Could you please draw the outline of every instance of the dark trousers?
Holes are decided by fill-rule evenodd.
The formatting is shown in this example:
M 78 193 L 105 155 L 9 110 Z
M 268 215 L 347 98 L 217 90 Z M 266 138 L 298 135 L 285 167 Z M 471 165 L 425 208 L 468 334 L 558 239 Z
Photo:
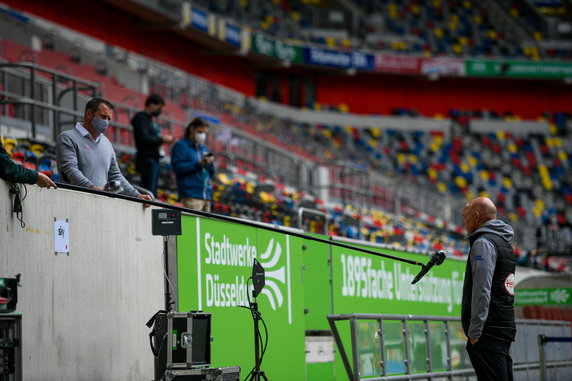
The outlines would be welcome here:
M 136 162 L 136 166 L 137 170 L 141 175 L 141 186 L 146 189 L 153 193 L 156 198 L 157 195 L 157 186 L 159 177 L 160 165 L 158 160 L 150 157 L 141 157 L 137 156 Z
M 495 380 L 504 381 L 513 381 L 513 362 L 509 352 L 510 348 L 511 342 L 505 341 L 484 335 L 479 338 L 478 342 L 473 345 L 468 340 L 466 348 L 479 381 L 491 381 Z

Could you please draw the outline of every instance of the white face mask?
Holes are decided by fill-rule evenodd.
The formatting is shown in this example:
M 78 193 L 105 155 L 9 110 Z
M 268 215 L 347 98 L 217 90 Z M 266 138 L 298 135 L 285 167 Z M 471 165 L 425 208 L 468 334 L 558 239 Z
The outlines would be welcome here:
M 206 132 L 202 132 L 200 133 L 196 133 L 195 136 L 195 140 L 197 144 L 205 144 L 207 135 Z

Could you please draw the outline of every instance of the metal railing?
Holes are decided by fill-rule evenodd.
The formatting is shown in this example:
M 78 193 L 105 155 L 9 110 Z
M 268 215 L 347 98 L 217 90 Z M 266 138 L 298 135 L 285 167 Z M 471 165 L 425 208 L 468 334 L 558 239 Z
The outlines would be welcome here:
M 540 381 L 548 381 L 547 375 L 547 371 L 548 365 L 547 363 L 546 344 L 551 343 L 572 343 L 572 337 L 549 337 L 545 335 L 538 335 L 538 341 L 540 356 L 539 360 L 540 364 L 540 370 L 539 368 L 540 376 Z
M 2 108 L 2 114 L 6 117 L 13 116 L 30 122 L 30 132 L 32 137 L 36 138 L 38 134 L 38 127 L 40 123 L 44 129 L 54 141 L 61 130 L 61 126 L 67 124 L 74 124 L 83 117 L 83 113 L 78 110 L 83 99 L 97 96 L 101 93 L 100 84 L 85 80 L 60 72 L 41 67 L 31 63 L 1 63 L 0 68 L 0 92 Z M 9 110 L 10 104 L 13 109 Z
M 474 371 L 465 348 L 467 340 L 458 317 L 447 317 L 376 314 L 348 314 L 346 315 L 328 315 L 328 320 L 347 375 L 351 381 L 366 380 L 374 381 L 383 380 L 443 379 L 450 380 L 474 376 Z M 539 379 L 538 374 L 540 367 L 540 351 L 536 341 L 539 333 L 550 335 L 570 335 L 570 322 L 520 319 L 517 322 L 517 338 L 511 349 L 515 379 Z M 569 344 L 552 350 L 547 356 L 551 359 L 544 363 L 560 374 L 572 374 L 572 348 Z M 340 331 L 336 322 L 349 322 L 349 332 Z M 346 350 L 346 345 L 351 345 L 350 351 Z

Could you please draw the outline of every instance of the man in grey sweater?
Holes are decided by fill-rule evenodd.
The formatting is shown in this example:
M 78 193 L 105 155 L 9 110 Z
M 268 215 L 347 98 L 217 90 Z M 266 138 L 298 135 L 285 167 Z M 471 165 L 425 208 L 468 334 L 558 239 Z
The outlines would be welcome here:
M 56 143 L 56 156 L 59 170 L 62 181 L 75 185 L 102 191 L 108 182 L 118 180 L 123 188 L 122 194 L 147 200 L 151 200 L 150 196 L 139 193 L 124 177 L 121 173 L 118 166 L 115 153 L 111 143 L 104 134 L 108 127 L 113 114 L 113 105 L 107 100 L 100 98 L 93 98 L 86 104 L 83 123 L 77 123 L 74 129 L 62 132 L 58 137 Z
M 479 381 L 486 380 L 513 380 L 512 359 L 509 352 L 511 344 L 515 339 L 516 331 L 514 312 L 514 292 L 516 256 L 510 242 L 513 236 L 513 228 L 497 218 L 497 209 L 489 198 L 480 197 L 469 202 L 465 207 L 463 213 L 464 223 L 471 247 L 467 261 L 463 291 L 461 320 L 463 328 L 468 339 L 466 348 Z

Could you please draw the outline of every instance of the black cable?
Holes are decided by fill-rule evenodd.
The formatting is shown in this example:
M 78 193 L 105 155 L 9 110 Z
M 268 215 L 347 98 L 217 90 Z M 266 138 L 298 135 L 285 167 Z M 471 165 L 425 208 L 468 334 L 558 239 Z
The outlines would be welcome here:
M 262 342 L 262 336 L 258 327 L 259 326 L 255 324 L 257 331 L 256 333 L 260 341 L 261 355 L 259 364 L 261 367 L 264 354 L 266 350 L 268 342 L 268 331 L 265 323 L 260 312 L 252 308 L 249 308 L 250 311 L 254 320 L 257 319 L 261 320 L 265 329 L 265 343 Z M 251 305 L 250 292 L 247 292 L 247 296 L 249 304 L 249 306 Z M 253 280 L 251 276 L 247 280 L 247 291 L 248 287 L 249 281 Z
M 21 191 L 17 183 L 14 183 L 9 192 L 14 195 L 14 202 L 12 212 L 16 214 L 16 218 L 20 221 L 21 228 L 25 228 L 25 222 L 23 219 L 23 213 L 22 202 L 27 196 L 27 187 L 22 183 L 25 192 L 23 198 L 20 197 Z
M 265 341 L 264 345 L 260 359 L 260 366 L 262 366 L 262 362 L 268 345 L 268 330 L 264 320 L 260 314 L 259 313 L 260 320 L 263 324 L 265 332 Z M 260 334 L 259 337 L 261 337 Z
M 252 302 L 250 298 L 250 294 L 248 286 L 250 281 L 252 280 L 252 276 L 247 279 L 247 296 L 249 304 L 249 307 L 243 306 L 239 306 L 237 307 L 248 309 L 251 313 L 251 315 L 254 321 L 257 319 L 261 321 L 263 325 L 265 333 L 265 340 L 263 341 L 261 333 L 259 329 L 258 324 L 254 324 L 255 330 L 256 328 L 255 335 L 259 340 L 259 345 L 261 350 L 261 354 L 259 360 L 259 365 L 261 368 L 263 359 L 267 349 L 268 343 L 268 331 L 267 326 L 260 312 L 253 308 L 252 307 Z M 251 370 L 247 375 L 244 380 L 247 381 L 248 379 L 253 373 L 256 368 L 256 363 Z
M 247 297 L 249 305 L 248 307 L 239 305 L 238 307 L 244 308 L 249 310 L 254 319 L 253 313 L 253 310 L 251 306 L 252 303 L 251 303 L 249 287 L 248 288 L 249 283 L 252 279 L 252 277 L 249 277 L 247 280 L 246 289 L 247 287 Z M 254 371 L 256 367 L 256 365 L 254 365 L 250 372 L 248 374 L 245 378 L 244 381 L 247 381 L 250 376 Z
M 262 321 L 265 333 L 265 339 L 262 343 L 262 336 L 258 330 L 258 336 L 260 341 L 260 345 L 262 352 L 259 361 L 260 368 L 262 366 L 262 362 L 267 349 L 268 343 L 268 331 L 267 326 L 260 312 L 250 307 L 242 306 L 238 306 L 236 307 L 244 308 L 250 311 L 254 319 L 256 318 L 255 315 L 258 316 L 259 320 Z M 247 381 L 254 371 L 256 367 L 256 364 L 247 375 L 243 380 Z M 248 285 L 248 279 L 247 282 Z

